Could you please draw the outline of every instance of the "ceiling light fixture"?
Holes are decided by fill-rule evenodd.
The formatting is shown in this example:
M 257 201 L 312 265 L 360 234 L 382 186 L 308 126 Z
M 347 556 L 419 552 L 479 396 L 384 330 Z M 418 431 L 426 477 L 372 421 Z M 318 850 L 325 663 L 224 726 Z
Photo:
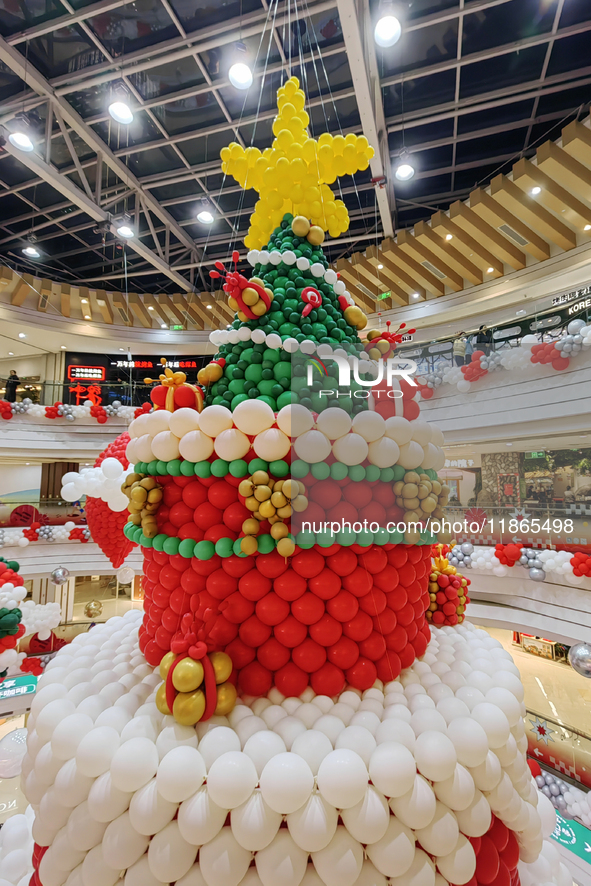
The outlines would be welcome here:
M 418 292 L 414 292 L 413 294 L 412 292 L 411 298 L 416 299 L 418 299 L 420 297 Z
M 591 224 L 586 224 L 584 227 L 584 231 L 588 231 L 591 230 Z
M 492 266 L 487 268 L 487 274 L 488 272 L 490 274 L 494 272 L 494 268 Z
M 531 193 L 534 197 L 535 196 L 541 193 L 541 187 L 537 186 L 536 186 L 531 189 Z
M 82 304 L 88 304 L 88 299 L 84 298 L 82 298 L 81 301 Z
M 152 306 L 148 306 L 148 310 L 151 311 L 155 310 L 154 309 Z
M 19 332 L 18 335 L 19 338 L 22 339 L 26 338 L 26 334 L 22 332 Z
M 27 257 L 36 259 L 40 257 L 41 253 L 40 252 L 33 242 L 29 241 L 29 243 L 22 249 L 22 253 Z
M 163 329 L 168 329 L 167 324 L 163 323 L 161 325 L 162 330 Z
M 398 164 L 395 170 L 395 177 L 400 181 L 408 181 L 415 175 L 415 169 L 410 161 L 411 159 L 410 155 L 407 150 L 403 150 L 400 155 Z
M 245 43 L 239 42 L 235 46 L 234 60 L 229 70 L 228 75 L 231 84 L 236 88 L 242 90 L 248 89 L 253 84 L 253 74 L 251 69 L 247 63 L 247 52 Z
M 14 352 L 8 352 L 9 357 L 10 356 L 14 356 Z
M 212 305 L 208 305 L 210 304 L 206 305 L 206 306 L 208 310 L 212 310 Z
M 447 233 L 445 237 L 446 241 L 449 241 L 453 239 L 453 235 L 451 233 Z
M 29 116 L 25 113 L 18 113 L 14 119 L 14 130 L 9 134 L 8 139 L 11 145 L 24 152 L 32 152 L 35 146 L 33 141 L 34 135 L 33 128 Z
M 382 0 L 379 7 L 378 18 L 374 30 L 374 38 L 377 45 L 383 48 L 389 48 L 396 44 L 400 38 L 402 31 L 401 25 L 399 20 L 395 14 L 395 8 L 393 3 L 386 0 Z
M 201 207 L 197 215 L 197 219 L 200 223 L 209 225 L 213 223 L 214 219 L 214 216 L 211 210 L 210 204 L 205 201 L 201 205 Z
M 62 350 L 67 350 L 67 346 L 63 345 L 61 346 L 60 346 Z
M 377 266 L 378 270 L 384 269 L 383 268 L 383 264 L 378 264 Z
M 85 319 L 87 320 L 91 320 L 91 317 L 89 315 L 85 315 Z
M 112 92 L 111 96 L 112 100 L 108 107 L 109 114 L 116 122 L 124 125 L 128 125 L 133 121 L 134 117 L 133 113 L 129 105 L 129 95 L 127 89 L 120 83 Z
M 135 231 L 132 225 L 131 216 L 126 213 L 119 218 L 114 220 L 113 223 L 117 236 L 124 239 L 132 239 L 135 235 Z

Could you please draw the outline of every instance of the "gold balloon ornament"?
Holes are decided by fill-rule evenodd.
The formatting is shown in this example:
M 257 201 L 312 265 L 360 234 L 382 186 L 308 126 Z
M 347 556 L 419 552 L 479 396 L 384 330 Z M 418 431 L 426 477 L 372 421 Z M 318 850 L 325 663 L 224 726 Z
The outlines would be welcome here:
M 103 610 L 103 606 L 101 602 L 97 600 L 92 600 L 86 604 L 84 609 L 84 613 L 87 618 L 95 618 L 100 616 Z
M 163 490 L 154 477 L 136 473 L 128 474 L 120 490 L 128 497 L 129 522 L 137 526 L 141 526 L 142 532 L 146 538 L 154 538 L 158 532 L 156 513 L 163 497 Z
M 240 546 L 242 553 L 250 556 L 258 551 L 257 536 L 260 532 L 262 521 L 267 520 L 270 525 L 270 534 L 275 541 L 277 550 L 281 557 L 290 557 L 295 551 L 295 544 L 289 533 L 289 528 L 286 522 L 290 519 L 294 510 L 301 511 L 307 507 L 306 488 L 300 481 L 293 479 L 274 479 L 265 471 L 259 470 L 241 481 L 238 488 L 239 495 L 243 498 L 246 508 L 251 511 L 251 516 L 242 523 L 243 536 Z
M 155 702 L 158 709 L 162 714 L 171 715 L 182 725 L 192 726 L 201 720 L 208 720 L 212 715 L 223 716 L 230 712 L 235 705 L 237 696 L 236 689 L 229 679 L 232 673 L 233 666 L 230 656 L 223 652 L 204 653 L 205 648 L 204 644 L 198 644 L 186 654 L 167 653 L 161 661 L 159 669 L 163 682 L 157 691 Z M 194 658 L 191 652 L 201 657 Z

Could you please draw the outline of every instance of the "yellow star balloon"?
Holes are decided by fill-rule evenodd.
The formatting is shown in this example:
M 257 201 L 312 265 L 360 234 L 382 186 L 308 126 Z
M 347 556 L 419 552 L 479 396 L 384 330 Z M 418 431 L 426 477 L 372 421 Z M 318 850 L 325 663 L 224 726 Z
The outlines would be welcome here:
M 365 136 L 321 134 L 317 141 L 308 135 L 309 116 L 305 110 L 305 96 L 296 77 L 291 77 L 278 91 L 278 113 L 273 122 L 274 139 L 271 146 L 262 152 L 256 147 L 245 148 L 234 142 L 221 150 L 222 171 L 233 177 L 244 189 L 254 188 L 260 195 L 250 219 L 250 227 L 244 242 L 248 249 L 259 249 L 268 243 L 271 234 L 280 224 L 286 212 L 305 217 L 332 237 L 338 237 L 349 228 L 348 210 L 342 200 L 336 198 L 329 185 L 335 182 L 338 176 L 349 175 L 367 168 L 374 153 Z

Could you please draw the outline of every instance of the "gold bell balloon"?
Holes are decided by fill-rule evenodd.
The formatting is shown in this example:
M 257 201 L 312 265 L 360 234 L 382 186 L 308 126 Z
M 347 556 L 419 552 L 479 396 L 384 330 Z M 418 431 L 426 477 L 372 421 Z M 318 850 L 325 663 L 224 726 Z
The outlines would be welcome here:
M 164 656 L 160 665 L 160 675 L 164 681 L 157 691 L 155 702 L 158 709 L 162 714 L 171 715 L 182 725 L 191 726 L 202 720 L 206 720 L 223 710 L 224 714 L 232 710 L 236 702 L 236 688 L 229 682 L 233 669 L 232 660 L 228 654 L 223 652 L 214 652 L 207 654 L 205 643 L 197 642 L 192 645 L 181 640 L 181 648 L 185 648 L 186 652 L 171 651 Z

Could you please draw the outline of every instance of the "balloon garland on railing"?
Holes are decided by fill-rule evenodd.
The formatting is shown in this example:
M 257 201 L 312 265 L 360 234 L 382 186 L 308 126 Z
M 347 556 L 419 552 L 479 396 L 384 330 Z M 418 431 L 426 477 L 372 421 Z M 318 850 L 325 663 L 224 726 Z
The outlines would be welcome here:
M 517 371 L 525 369 L 532 364 L 551 365 L 557 371 L 567 370 L 570 365 L 570 358 L 577 356 L 584 349 L 591 348 L 591 325 L 586 325 L 582 319 L 576 319 L 571 321 L 560 339 L 553 342 L 539 342 L 536 335 L 527 335 L 522 338 L 520 346 L 486 354 L 481 350 L 473 351 L 470 364 L 458 367 L 442 361 L 430 372 L 417 378 L 422 399 L 430 399 L 436 390 L 445 384 L 455 385 L 462 394 L 470 391 L 472 383 L 497 370 Z
M 140 414 L 149 413 L 152 409 L 151 403 L 146 403 L 141 407 L 123 406 L 118 400 L 107 406 L 97 405 L 88 400 L 82 405 L 64 404 L 58 401 L 52 406 L 44 406 L 32 402 L 28 397 L 21 401 L 12 403 L 5 400 L 0 400 L 0 418 L 4 420 L 10 420 L 16 416 L 26 415 L 33 419 L 62 419 L 69 422 L 74 422 L 80 419 L 94 418 L 100 424 L 104 424 L 110 419 L 115 419 L 127 423 Z
M 586 578 L 591 578 L 591 554 L 581 551 L 572 554 L 572 551 L 528 548 L 519 543 L 498 544 L 494 547 L 484 546 L 473 546 L 469 567 L 476 571 L 491 572 L 500 577 L 507 575 L 508 570 L 517 565 L 527 569 L 529 578 L 539 582 L 544 581 L 550 575 L 557 579 L 563 577 L 572 585 L 581 585 Z

